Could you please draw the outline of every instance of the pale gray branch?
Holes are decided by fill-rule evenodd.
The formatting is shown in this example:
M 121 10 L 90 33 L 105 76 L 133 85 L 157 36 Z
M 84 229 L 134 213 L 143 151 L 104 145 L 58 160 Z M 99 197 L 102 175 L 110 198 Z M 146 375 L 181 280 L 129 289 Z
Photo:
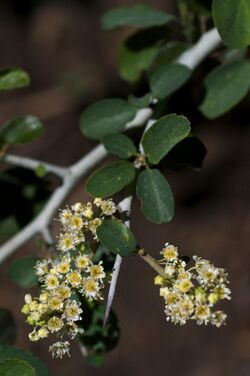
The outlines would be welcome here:
M 45 169 L 47 173 L 52 173 L 62 178 L 66 175 L 67 171 L 67 168 L 64 168 L 56 165 L 25 157 L 13 155 L 12 154 L 8 154 L 4 156 L 3 161 L 10 164 L 28 169 L 35 170 L 41 165 L 44 166 Z

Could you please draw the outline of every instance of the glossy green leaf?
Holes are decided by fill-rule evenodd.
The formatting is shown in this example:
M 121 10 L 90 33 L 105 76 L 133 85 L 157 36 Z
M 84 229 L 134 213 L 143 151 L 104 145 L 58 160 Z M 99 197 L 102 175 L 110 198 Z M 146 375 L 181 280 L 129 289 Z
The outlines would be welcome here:
M 16 336 L 16 327 L 14 319 L 11 312 L 8 310 L 4 308 L 0 308 L 0 344 L 12 344 L 15 342 Z
M 97 229 L 97 236 L 102 245 L 110 251 L 114 253 L 122 256 L 126 256 L 133 255 L 134 251 L 136 250 L 137 244 L 135 237 L 129 229 L 124 223 L 119 220 L 115 219 L 105 219 L 102 223 Z
M 158 68 L 154 71 L 150 77 L 150 86 L 153 96 L 159 99 L 162 99 L 168 96 L 177 90 L 183 85 L 187 82 L 191 75 L 191 71 L 185 66 L 180 64 L 174 63 L 176 64 L 171 64 L 163 65 Z
M 19 68 L 5 68 L 7 69 L 0 70 L 0 91 L 3 91 L 15 89 L 28 86 L 30 85 L 30 79 L 28 73 L 23 70 Z
M 121 26 L 127 26 L 146 27 L 157 26 L 166 24 L 171 21 L 175 18 L 174 16 L 164 13 L 148 5 L 131 5 L 133 6 L 122 7 L 118 7 L 109 11 L 105 13 L 101 20 L 103 29 L 112 29 Z
M 231 47 L 241 48 L 250 45 L 250 0 L 213 0 L 212 11 L 215 24 L 225 44 Z
M 130 138 L 125 135 L 121 134 L 111 134 L 106 136 L 101 140 L 101 141 L 104 146 L 109 153 L 117 156 L 122 159 L 128 159 L 135 155 L 136 154 L 136 150 L 135 146 Z
M 34 270 L 36 263 L 39 259 L 38 257 L 29 256 L 27 257 L 18 259 L 12 262 L 12 263 L 7 271 L 7 274 L 10 279 L 15 283 L 20 286 L 24 288 L 29 288 L 34 286 L 39 283 L 38 282 L 38 278 Z
M 112 99 L 105 99 L 95 103 L 86 109 L 82 114 L 80 120 L 80 128 L 82 133 L 86 136 L 92 139 L 98 140 L 108 134 L 112 133 L 116 133 L 122 131 L 127 123 L 134 117 L 136 113 L 136 109 L 126 101 L 118 98 Z
M 137 196 L 141 202 L 141 209 L 145 217 L 152 222 L 158 224 L 169 222 L 173 218 L 174 212 L 174 200 L 172 192 L 170 187 L 164 176 L 156 169 L 148 169 L 141 172 L 138 179 L 136 188 Z
M 150 127 L 146 132 L 143 138 L 142 143 L 144 151 L 149 161 L 153 164 L 158 164 L 160 161 L 174 146 L 188 135 L 191 129 L 188 119 L 183 116 L 175 115 L 176 114 L 171 114 L 163 117 Z
M 236 61 L 220 66 L 208 74 L 204 82 L 205 83 L 206 93 L 205 97 L 199 108 L 205 116 L 211 119 L 215 118 L 227 112 L 243 99 L 243 98 L 247 93 L 250 88 L 250 62 L 244 60 Z
M 23 360 L 15 359 L 5 359 L 7 360 L 0 361 L 0 375 L 3 376 L 36 376 L 36 373 L 34 368 L 27 362 Z
M 9 121 L 3 125 L 0 129 L 0 142 L 3 144 L 8 144 L 10 145 L 15 144 L 21 144 L 30 142 L 42 136 L 44 129 L 43 125 L 39 119 L 33 116 L 29 115 L 27 116 L 23 116 L 15 118 Z
M 36 373 L 34 374 L 37 376 L 51 376 L 50 372 L 44 364 L 34 355 L 30 352 L 12 346 L 6 345 L 0 345 L 0 362 L 2 362 L 7 359 L 13 358 L 23 360 L 27 362 L 34 368 Z
M 110 196 L 122 190 L 126 186 L 132 182 L 135 176 L 135 169 L 132 163 L 125 161 L 121 161 L 102 168 L 98 170 L 91 175 L 87 181 L 86 186 L 86 191 L 94 197 L 103 197 Z

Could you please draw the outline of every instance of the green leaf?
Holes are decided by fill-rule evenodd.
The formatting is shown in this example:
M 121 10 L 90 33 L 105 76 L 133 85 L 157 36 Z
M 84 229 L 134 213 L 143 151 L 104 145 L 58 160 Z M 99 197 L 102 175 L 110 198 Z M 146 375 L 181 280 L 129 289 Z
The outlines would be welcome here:
M 0 130 L 0 142 L 3 144 L 7 144 L 11 145 L 14 144 L 21 144 L 30 142 L 40 137 L 44 133 L 44 129 L 43 125 L 39 119 L 33 116 L 29 115 L 27 116 L 23 116 L 15 118 L 9 121 L 2 126 Z
M 153 26 L 157 26 L 166 24 L 176 18 L 174 16 L 162 12 L 150 6 L 146 5 L 135 5 L 131 6 L 123 7 L 118 7 L 109 11 L 105 13 L 101 20 L 103 29 L 112 29 L 121 26 L 149 27 Z
M 136 155 L 136 148 L 133 143 L 133 142 L 130 138 L 125 135 L 121 134 L 109 134 L 111 135 L 106 135 L 101 141 L 104 146 L 109 153 L 117 156 L 122 159 L 128 159 Z
M 135 251 L 137 246 L 137 242 L 133 234 L 125 224 L 119 220 L 115 219 L 105 219 L 102 223 L 97 229 L 97 236 L 102 245 L 112 252 L 121 256 L 128 256 L 133 255 L 134 251 Z
M 149 107 L 152 101 L 152 94 L 150 93 L 148 93 L 141 97 L 137 97 L 132 94 L 128 96 L 128 102 L 139 109 L 147 107 Z
M 0 344 L 12 344 L 15 342 L 16 336 L 16 326 L 12 314 L 9 310 L 2 308 L 0 308 Z
M 148 169 L 141 172 L 138 179 L 136 188 L 137 196 L 140 200 L 142 205 L 141 209 L 143 213 L 146 218 L 154 223 L 159 224 L 169 222 L 173 218 L 174 212 L 174 200 L 173 195 L 171 189 L 164 176 L 156 169 Z
M 10 279 L 15 283 L 20 286 L 24 288 L 29 288 L 34 286 L 38 284 L 38 278 L 34 270 L 36 263 L 39 259 L 38 257 L 29 256 L 24 258 L 18 259 L 12 262 L 12 263 L 7 271 L 7 274 Z
M 100 366 L 101 359 L 103 362 L 103 355 L 107 352 L 111 351 L 118 343 L 120 338 L 120 328 L 118 319 L 116 315 L 112 309 L 110 315 L 106 324 L 104 328 L 103 325 L 106 305 L 102 303 L 94 301 L 90 302 L 85 299 L 81 298 L 84 309 L 84 313 L 82 316 L 82 320 L 77 324 L 84 329 L 84 334 L 78 337 L 82 343 L 87 350 L 87 360 L 89 361 L 96 366 Z
M 153 96 L 159 99 L 162 99 L 168 96 L 177 90 L 183 85 L 187 82 L 191 75 L 191 71 L 185 66 L 180 64 L 166 64 L 168 65 L 163 65 L 158 68 L 154 71 L 150 77 L 150 86 Z
M 23 70 L 19 68 L 5 68 L 7 69 L 0 70 L 0 91 L 3 91 L 15 89 L 28 86 L 30 85 L 30 79 L 28 73 Z
M 25 361 L 17 359 L 7 359 L 3 361 L 0 361 L 0 375 L 3 376 L 36 376 L 36 374 L 35 370 L 30 364 Z
M 126 186 L 132 182 L 135 176 L 135 169 L 132 163 L 125 161 L 121 161 L 102 168 L 98 170 L 91 175 L 87 181 L 86 186 L 86 191 L 94 197 L 104 197 L 112 195 L 122 190 Z
M 225 44 L 231 47 L 241 48 L 250 45 L 250 0 L 213 0 L 212 11 L 215 24 Z
M 150 127 L 146 132 L 143 138 L 142 143 L 143 148 L 146 155 L 149 161 L 153 164 L 158 164 L 160 161 L 174 146 L 188 135 L 191 129 L 188 119 L 183 116 L 175 115 L 176 114 L 171 114 L 163 117 Z
M 137 31 L 128 37 L 128 38 L 121 46 L 119 52 L 119 72 L 121 77 L 129 82 L 134 83 L 140 79 L 142 73 L 148 69 L 155 57 L 160 47 L 166 38 L 167 31 L 165 27 L 155 27 Z
M 129 104 L 124 100 L 117 98 L 112 99 L 105 99 L 97 102 L 86 109 L 82 114 L 80 120 L 80 128 L 82 133 L 86 136 L 92 139 L 98 140 L 108 134 L 112 133 L 116 133 L 122 131 L 127 123 L 136 115 L 136 108 Z
M 221 55 L 220 59 L 226 63 L 229 63 L 234 61 L 243 60 L 245 57 L 247 53 L 247 48 L 236 49 L 228 48 L 230 47 L 226 48 L 221 51 Z
M 149 67 L 155 56 L 158 49 L 158 46 L 151 46 L 141 50 L 137 51 L 129 49 L 125 44 L 122 44 L 119 53 L 119 73 L 122 78 L 127 81 L 133 83 L 139 80 L 142 73 L 144 71 Z
M 199 108 L 205 116 L 211 119 L 218 117 L 228 111 L 241 101 L 248 91 L 250 87 L 250 63 L 244 59 L 240 61 L 235 61 L 219 67 L 209 73 L 205 80 L 206 94 L 204 99 Z
M 36 376 L 51 376 L 50 372 L 44 364 L 34 355 L 30 352 L 11 346 L 7 345 L 0 345 L 0 363 L 2 360 L 2 362 L 7 359 L 14 358 L 26 361 L 27 362 L 34 368 L 36 372 Z
M 160 48 L 153 62 L 152 67 L 150 70 L 152 72 L 157 68 L 161 66 L 169 64 L 175 62 L 180 55 L 186 50 L 188 49 L 189 45 L 188 43 L 184 42 L 170 42 Z

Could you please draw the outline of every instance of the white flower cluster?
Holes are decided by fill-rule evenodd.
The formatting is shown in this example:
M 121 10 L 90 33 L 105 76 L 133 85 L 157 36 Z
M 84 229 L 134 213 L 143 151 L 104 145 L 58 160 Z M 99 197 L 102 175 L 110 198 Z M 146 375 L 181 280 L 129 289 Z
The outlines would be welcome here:
M 111 216 L 115 213 L 117 209 L 115 203 L 111 199 L 107 200 L 103 200 L 97 197 L 94 201 L 94 205 L 90 202 L 85 204 L 79 203 L 74 204 L 71 209 L 67 208 L 61 211 L 59 219 L 63 227 L 63 232 L 60 234 L 58 244 L 58 249 L 62 251 L 66 251 L 70 250 L 74 248 L 78 245 L 84 242 L 86 237 L 86 233 L 90 232 L 96 240 L 96 230 L 101 224 L 104 218 Z
M 228 286 L 227 274 L 224 269 L 215 267 L 209 261 L 196 256 L 193 257 L 194 261 L 194 266 L 187 270 L 187 263 L 179 257 L 177 247 L 167 243 L 160 253 L 164 256 L 158 263 L 164 266 L 165 276 L 159 275 L 155 278 L 155 284 L 160 286 L 160 296 L 164 297 L 165 305 L 165 312 L 167 317 L 167 321 L 177 324 L 183 325 L 189 320 L 195 320 L 199 325 L 203 324 L 207 325 L 209 323 L 217 327 L 219 327 L 224 324 L 227 316 L 223 311 L 218 310 L 214 310 L 214 305 L 221 300 L 226 299 L 231 300 L 231 292 Z
M 90 202 L 84 205 L 79 203 L 73 205 L 71 209 L 62 210 L 60 214 L 60 220 L 63 226 L 63 231 L 60 235 L 57 248 L 62 252 L 53 259 L 45 259 L 38 261 L 35 267 L 35 272 L 38 277 L 41 284 L 41 291 L 39 296 L 34 298 L 29 294 L 25 294 L 25 303 L 21 311 L 27 316 L 27 322 L 34 327 L 29 335 L 30 341 L 36 341 L 48 337 L 50 333 L 55 333 L 60 339 L 67 335 L 70 339 L 74 339 L 78 335 L 84 332 L 76 323 L 81 320 L 82 311 L 81 302 L 76 297 L 83 297 L 89 301 L 102 299 L 101 292 L 104 286 L 103 281 L 106 276 L 101 260 L 98 264 L 94 264 L 91 259 L 92 254 L 87 253 L 88 248 L 85 238 L 85 234 L 88 230 L 96 241 L 96 229 L 105 217 L 112 215 L 116 210 L 115 204 L 110 200 L 95 199 L 94 203 L 95 209 Z M 69 341 L 61 342 L 61 341 L 53 344 L 50 348 L 53 357 L 61 357 L 65 354 L 69 354 Z

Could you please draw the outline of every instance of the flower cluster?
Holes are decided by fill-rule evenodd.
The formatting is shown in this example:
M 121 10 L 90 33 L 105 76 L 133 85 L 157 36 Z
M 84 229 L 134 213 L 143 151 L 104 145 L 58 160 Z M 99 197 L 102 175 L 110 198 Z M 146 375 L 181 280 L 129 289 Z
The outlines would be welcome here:
M 218 310 L 214 310 L 214 305 L 221 300 L 226 299 L 230 300 L 231 290 L 226 286 L 228 285 L 227 274 L 224 269 L 215 267 L 209 261 L 193 255 L 194 266 L 187 270 L 187 263 L 179 256 L 177 247 L 167 243 L 161 252 L 163 258 L 158 262 L 164 267 L 162 275 L 158 275 L 155 279 L 155 284 L 160 286 L 160 296 L 164 297 L 165 305 L 165 312 L 167 317 L 167 321 L 171 321 L 172 323 L 181 325 L 186 324 L 187 320 L 195 320 L 199 325 L 203 324 L 207 325 L 209 323 L 217 327 L 219 327 L 224 324 L 227 316 L 223 311 Z
M 94 205 L 90 202 L 85 204 L 79 203 L 74 204 L 71 209 L 67 208 L 61 211 L 60 214 L 59 219 L 63 227 L 63 230 L 59 237 L 58 245 L 58 249 L 62 251 L 68 251 L 74 248 L 85 241 L 87 232 L 90 232 L 92 236 L 96 239 L 96 232 L 97 228 L 101 225 L 103 219 L 106 217 L 112 216 L 117 210 L 115 203 L 111 199 L 107 200 L 103 200 L 97 197 L 94 201 Z
M 84 205 L 79 203 L 72 206 L 71 210 L 67 208 L 60 213 L 60 221 L 63 227 L 63 230 L 59 237 L 58 250 L 62 251 L 52 259 L 45 259 L 38 261 L 35 267 L 35 271 L 41 285 L 41 291 L 38 297 L 33 298 L 30 294 L 25 294 L 25 303 L 21 311 L 27 316 L 27 323 L 34 327 L 32 331 L 29 335 L 30 341 L 37 341 L 54 333 L 61 339 L 66 335 L 68 338 L 73 339 L 79 334 L 83 334 L 83 329 L 79 327 L 78 323 L 83 312 L 82 307 L 81 296 L 90 301 L 102 299 L 101 292 L 106 274 L 102 265 L 102 261 L 96 264 L 92 260 L 93 255 L 89 250 L 88 242 L 85 238 L 85 235 L 88 231 L 94 240 L 96 240 L 96 229 L 105 217 L 112 215 L 116 210 L 115 204 L 110 200 L 95 199 L 94 206 L 90 203 Z M 49 351 L 51 351 L 53 357 L 61 357 L 65 354 L 69 354 L 69 341 L 59 341 L 50 346 Z

